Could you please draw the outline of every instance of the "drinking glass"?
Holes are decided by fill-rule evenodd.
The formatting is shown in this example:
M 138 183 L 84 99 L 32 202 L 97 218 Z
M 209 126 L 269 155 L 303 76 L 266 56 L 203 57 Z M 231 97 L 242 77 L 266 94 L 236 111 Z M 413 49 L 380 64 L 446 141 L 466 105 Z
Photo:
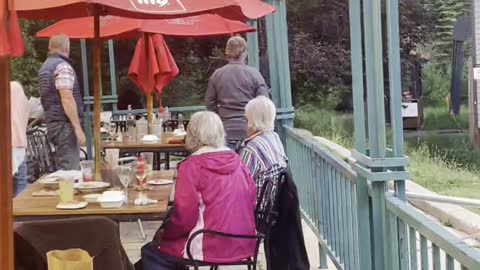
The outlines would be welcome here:
M 107 131 L 108 129 L 109 140 L 113 141 L 112 142 L 116 140 L 116 125 L 115 123 L 111 123 L 106 127 L 108 127 Z
M 135 168 L 137 183 L 139 187 L 140 191 L 143 191 L 144 183 L 146 176 L 146 167 L 145 160 L 140 156 L 137 160 Z
M 74 179 L 64 178 L 59 181 L 60 201 L 62 203 L 69 203 L 74 201 Z
M 147 177 L 152 175 L 153 171 L 153 153 L 149 152 L 150 153 L 141 153 L 140 155 L 143 160 L 144 160 L 145 164 L 145 168 L 146 172 L 145 171 L 146 177 Z
M 92 160 L 85 160 L 80 162 L 81 169 L 83 177 L 83 182 L 91 182 L 93 178 L 94 165 L 94 161 Z
M 120 181 L 124 187 L 125 191 L 125 202 L 128 203 L 128 187 L 132 179 L 134 169 L 136 164 L 132 164 L 122 165 L 117 167 L 117 171 L 119 178 Z

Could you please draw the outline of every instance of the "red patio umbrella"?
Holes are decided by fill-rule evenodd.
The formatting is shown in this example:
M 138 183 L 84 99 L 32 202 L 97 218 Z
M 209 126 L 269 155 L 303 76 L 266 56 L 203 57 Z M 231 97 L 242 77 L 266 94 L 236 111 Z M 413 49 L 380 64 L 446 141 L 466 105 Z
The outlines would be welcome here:
M 101 76 L 100 65 L 100 16 L 114 15 L 123 17 L 160 19 L 182 17 L 197 15 L 205 13 L 216 13 L 229 18 L 243 20 L 249 18 L 257 18 L 273 12 L 274 8 L 258 0 L 142 0 L 33 0 L 15 0 L 18 14 L 21 17 L 35 19 L 61 19 L 94 16 L 94 31 L 93 54 L 94 72 L 93 76 L 94 102 L 94 135 L 95 165 L 95 175 L 97 179 L 101 175 L 100 166 L 101 162 L 100 147 L 100 80 Z
M 172 36 L 187 37 L 217 36 L 219 35 L 243 33 L 256 31 L 256 29 L 242 22 L 226 19 L 216 14 L 205 14 L 181 18 L 153 20 L 137 19 L 113 16 L 108 16 L 100 18 L 100 38 L 105 39 L 131 39 L 139 37 L 139 32 Z M 65 19 L 53 24 L 48 27 L 37 32 L 36 37 L 50 37 L 56 34 L 62 33 L 74 39 L 89 39 L 93 38 L 93 29 L 94 17 L 83 17 L 85 18 Z
M 13 0 L 0 0 L 0 111 L 0 123 L 3 123 L 0 133 L 0 152 L 6 154 L 0 163 L 0 175 L 2 186 L 0 190 L 0 269 L 13 269 L 14 264 L 13 255 L 13 233 L 12 210 L 12 167 L 11 152 L 12 142 L 11 138 L 10 81 L 10 56 L 21 56 L 23 53 L 23 44 L 15 10 Z
M 257 0 L 16 0 L 16 5 L 19 16 L 34 19 L 63 19 L 92 16 L 95 12 L 100 16 L 112 15 L 143 19 L 157 19 L 161 17 L 178 17 L 209 13 L 215 13 L 227 18 L 238 20 L 255 19 L 261 17 L 274 11 L 274 7 Z
M 153 97 L 152 93 L 155 89 L 160 94 L 162 89 L 175 77 L 179 74 L 179 70 L 162 35 L 157 34 L 153 35 L 144 34 L 139 40 L 136 47 L 134 55 L 132 59 L 128 73 L 129 78 L 147 95 L 147 115 L 150 124 L 153 110 Z

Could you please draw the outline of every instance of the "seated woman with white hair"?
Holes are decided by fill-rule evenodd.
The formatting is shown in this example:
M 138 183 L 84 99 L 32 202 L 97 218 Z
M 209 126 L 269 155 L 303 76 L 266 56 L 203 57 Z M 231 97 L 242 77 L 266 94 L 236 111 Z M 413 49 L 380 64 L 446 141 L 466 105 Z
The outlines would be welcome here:
M 135 265 L 142 269 L 155 270 L 177 269 L 182 259 L 187 257 L 186 244 L 190 235 L 196 231 L 201 229 L 218 231 L 231 234 L 252 235 L 256 234 L 254 215 L 256 200 L 255 186 L 247 168 L 243 164 L 237 154 L 225 146 L 225 134 L 222 122 L 217 114 L 205 111 L 196 113 L 191 117 L 187 130 L 186 143 L 187 148 L 194 153 L 179 164 L 177 177 L 175 185 L 174 209 L 170 219 L 165 225 L 164 230 L 157 235 L 157 240 L 147 244 L 142 248 L 142 261 Z M 223 263 L 246 259 L 253 257 L 255 246 L 255 240 L 229 239 L 202 234 L 193 239 L 191 250 L 194 259 L 214 263 Z
M 274 126 L 276 113 L 276 108 L 272 101 L 266 97 L 262 96 L 258 96 L 250 101 L 246 106 L 245 111 L 247 120 L 248 132 L 248 137 L 244 142 L 242 148 L 239 153 L 242 160 L 249 170 L 256 184 L 257 192 L 260 192 L 265 180 L 269 179 L 273 179 L 279 175 L 287 166 L 287 157 L 285 153 L 283 145 L 278 135 L 274 130 Z

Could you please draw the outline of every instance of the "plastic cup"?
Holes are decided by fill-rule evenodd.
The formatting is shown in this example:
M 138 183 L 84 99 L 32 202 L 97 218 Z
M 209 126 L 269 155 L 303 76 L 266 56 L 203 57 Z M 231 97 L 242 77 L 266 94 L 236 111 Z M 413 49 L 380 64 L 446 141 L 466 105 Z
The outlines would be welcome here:
M 66 203 L 73 202 L 74 200 L 74 179 L 63 179 L 59 181 L 60 201 L 62 203 Z
M 86 161 L 81 161 L 80 164 L 83 177 L 83 182 L 89 182 L 93 181 L 94 163 L 94 161 L 92 160 L 84 160 Z

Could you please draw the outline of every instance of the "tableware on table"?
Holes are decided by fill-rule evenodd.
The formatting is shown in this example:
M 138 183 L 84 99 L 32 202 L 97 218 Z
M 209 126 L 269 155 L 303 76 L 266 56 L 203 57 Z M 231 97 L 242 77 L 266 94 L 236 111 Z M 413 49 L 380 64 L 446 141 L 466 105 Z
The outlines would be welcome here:
M 146 119 L 142 118 L 136 121 L 136 136 L 137 140 L 141 140 L 144 136 L 148 134 L 148 123 Z
M 93 174 L 95 165 L 93 160 L 85 160 L 80 162 L 81 170 L 83 178 L 83 182 L 89 182 L 93 181 Z
M 73 170 L 69 171 L 60 170 L 45 176 L 38 180 L 38 182 L 48 188 L 54 189 L 58 189 L 59 188 L 58 181 L 62 179 L 67 178 L 76 180 L 80 180 L 82 179 L 82 175 L 81 171 L 79 171 Z
M 140 155 L 143 159 L 145 162 L 146 177 L 148 177 L 152 175 L 153 171 L 153 160 L 154 156 L 153 153 L 149 152 L 144 152 L 146 153 L 141 153 Z
M 134 204 L 137 205 L 145 205 L 154 204 L 158 203 L 158 200 L 151 199 L 149 198 L 145 195 L 141 193 L 140 193 L 134 201 Z
M 116 124 L 112 122 L 107 124 L 108 139 L 113 142 L 117 139 L 117 137 Z
M 153 179 L 146 182 L 150 185 L 169 185 L 173 184 L 173 180 L 165 179 Z
M 83 183 L 78 185 L 77 188 L 81 193 L 86 194 L 98 193 L 103 191 L 110 187 L 110 183 L 104 182 L 100 182 L 92 181 L 94 182 L 89 182 Z
M 146 178 L 147 173 L 146 168 L 146 164 L 145 160 L 141 155 L 139 158 L 138 156 L 136 163 L 135 170 L 137 181 L 137 186 L 139 187 L 140 191 L 142 191 L 145 183 L 144 182 Z
M 135 161 L 131 163 L 126 165 L 122 165 L 117 167 L 117 173 L 119 177 L 120 182 L 121 182 L 125 190 L 125 200 L 127 204 L 128 202 L 128 187 L 131 181 L 132 181 L 133 173 L 136 165 Z
M 102 195 L 101 194 L 95 193 L 91 194 L 88 194 L 81 197 L 87 202 L 90 203 L 96 203 L 98 202 L 98 198 Z
M 145 143 L 156 143 L 161 139 L 155 135 L 144 135 L 141 139 L 142 142 Z
M 60 203 L 56 205 L 56 208 L 62 210 L 73 210 L 85 208 L 88 204 L 89 203 L 85 201 L 79 202 L 71 201 L 73 202 L 63 203 L 60 202 Z
M 60 200 L 61 203 L 69 203 L 74 201 L 74 179 L 70 178 L 64 178 L 58 181 L 59 184 Z
M 122 206 L 125 200 L 125 195 L 120 191 L 106 191 L 98 198 L 97 202 L 100 203 L 101 207 L 104 208 L 118 208 Z

